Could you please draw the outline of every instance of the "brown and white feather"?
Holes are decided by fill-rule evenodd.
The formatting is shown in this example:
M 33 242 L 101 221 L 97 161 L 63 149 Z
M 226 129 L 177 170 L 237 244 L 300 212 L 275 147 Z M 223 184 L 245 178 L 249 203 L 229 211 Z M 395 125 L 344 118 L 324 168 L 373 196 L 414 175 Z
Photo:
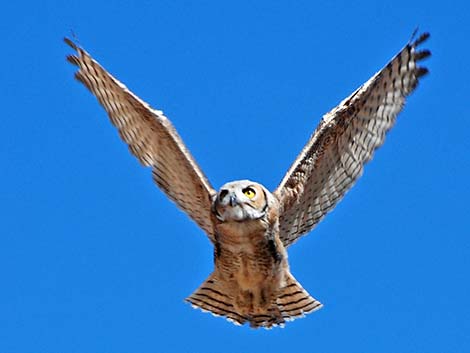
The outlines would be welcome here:
M 214 273 L 187 299 L 193 306 L 226 318 L 237 324 L 250 323 L 251 328 L 281 326 L 286 322 L 321 308 L 322 304 L 306 292 L 290 273 L 286 248 L 304 234 L 310 231 L 339 201 L 362 173 L 364 165 L 371 159 L 376 148 L 383 144 L 387 132 L 392 127 L 408 96 L 415 88 L 420 77 L 427 73 L 427 69 L 418 66 L 418 62 L 431 54 L 426 50 L 418 51 L 417 47 L 428 38 L 429 34 L 424 34 L 408 44 L 380 71 L 324 117 L 274 193 L 273 195 L 260 184 L 245 180 L 227 183 L 216 193 L 191 155 L 171 123 L 161 111 L 155 110 L 136 96 L 98 64 L 88 53 L 69 40 L 65 40 L 77 53 L 68 57 L 69 62 L 79 67 L 76 77 L 96 96 L 132 153 L 143 165 L 152 167 L 154 179 L 158 186 L 206 232 L 214 245 Z
M 291 167 L 274 193 L 280 202 L 280 238 L 286 247 L 314 228 L 320 221 L 338 202 L 362 174 L 364 165 L 371 159 L 375 150 L 383 144 L 386 132 L 394 125 L 397 114 L 402 110 L 407 96 L 416 88 L 419 78 L 429 71 L 425 68 L 418 66 L 418 62 L 431 54 L 428 50 L 417 51 L 417 47 L 428 38 L 430 34 L 424 33 L 416 40 L 407 44 L 387 65 L 335 108 L 324 116 L 319 125 Z
M 207 179 L 191 155 L 170 121 L 165 117 L 161 111 L 155 110 L 131 92 L 120 82 L 111 75 L 85 51 L 66 37 L 65 42 L 76 51 L 76 55 L 67 56 L 68 61 L 79 67 L 75 77 L 87 87 L 96 97 L 108 114 L 111 121 L 117 128 L 121 137 L 128 145 L 130 152 L 145 166 L 152 167 L 153 177 L 157 185 L 208 234 L 209 238 L 214 242 L 214 233 L 211 217 L 211 210 L 212 198 L 215 192 Z

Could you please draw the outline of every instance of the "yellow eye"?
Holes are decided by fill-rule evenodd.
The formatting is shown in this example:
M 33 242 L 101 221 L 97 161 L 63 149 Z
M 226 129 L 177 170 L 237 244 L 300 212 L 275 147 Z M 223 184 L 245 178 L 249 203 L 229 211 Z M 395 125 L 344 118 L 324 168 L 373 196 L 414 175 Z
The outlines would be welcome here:
M 253 188 L 249 187 L 246 188 L 242 190 L 245 196 L 246 196 L 250 199 L 254 198 L 256 194 L 256 192 Z

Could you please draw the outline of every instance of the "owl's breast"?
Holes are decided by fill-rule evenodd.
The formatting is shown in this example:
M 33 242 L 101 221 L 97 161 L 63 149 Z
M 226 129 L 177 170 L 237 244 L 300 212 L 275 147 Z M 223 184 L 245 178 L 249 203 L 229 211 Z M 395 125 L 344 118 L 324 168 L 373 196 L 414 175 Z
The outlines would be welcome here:
M 220 248 L 233 253 L 237 253 L 241 252 L 249 254 L 253 254 L 259 251 L 265 244 L 267 240 L 269 225 L 264 221 L 260 219 L 256 220 L 249 220 L 242 222 L 230 222 L 222 223 L 216 226 L 216 239 Z
M 287 261 L 287 254 L 277 234 L 273 233 L 271 228 L 259 220 L 256 221 L 225 223 L 218 227 L 217 240 L 218 241 L 215 256 L 215 262 L 216 270 L 223 279 L 230 282 L 241 290 L 252 290 L 266 286 L 276 288 L 280 285 L 283 279 L 283 270 L 288 268 Z

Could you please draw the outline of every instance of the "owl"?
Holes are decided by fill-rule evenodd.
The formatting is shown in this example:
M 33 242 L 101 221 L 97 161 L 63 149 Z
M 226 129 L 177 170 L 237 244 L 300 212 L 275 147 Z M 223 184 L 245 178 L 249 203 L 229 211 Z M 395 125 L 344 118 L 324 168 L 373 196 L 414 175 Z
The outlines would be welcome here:
M 418 66 L 419 62 L 432 54 L 427 50 L 417 49 L 429 36 L 428 32 L 413 38 L 387 65 L 322 118 L 318 126 L 276 189 L 272 192 L 259 183 L 248 180 L 231 181 L 215 191 L 171 123 L 162 111 L 153 109 L 111 75 L 83 49 L 67 37 L 65 41 L 76 53 L 67 57 L 68 61 L 78 67 L 75 77 L 94 94 L 134 156 L 145 166 L 151 167 L 154 181 L 166 195 L 204 230 L 214 248 L 214 271 L 186 300 L 193 306 L 241 325 L 247 323 L 253 328 L 283 326 L 286 322 L 320 309 L 323 305 L 308 293 L 291 274 L 286 249 L 303 235 L 311 231 L 338 202 L 362 174 L 365 163 L 371 159 L 375 150 L 383 144 L 385 135 L 393 125 L 408 96 L 416 87 L 420 78 L 429 71 L 424 67 Z

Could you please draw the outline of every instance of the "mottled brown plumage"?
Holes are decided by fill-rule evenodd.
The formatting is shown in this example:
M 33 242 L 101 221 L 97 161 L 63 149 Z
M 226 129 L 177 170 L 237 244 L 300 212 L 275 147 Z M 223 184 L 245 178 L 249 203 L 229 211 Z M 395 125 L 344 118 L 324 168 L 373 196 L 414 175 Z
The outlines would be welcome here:
M 364 164 L 371 159 L 376 148 L 383 144 L 386 132 L 392 127 L 408 96 L 417 86 L 419 78 L 427 73 L 427 69 L 418 66 L 417 62 L 431 55 L 429 51 L 416 48 L 430 36 L 426 33 L 405 46 L 387 65 L 351 95 L 325 116 L 275 191 L 271 193 L 260 184 L 246 180 L 227 183 L 216 193 L 170 122 L 161 111 L 155 110 L 137 97 L 99 65 L 88 53 L 68 39 L 64 40 L 78 53 L 67 58 L 79 68 L 76 77 L 96 96 L 132 153 L 143 165 L 152 167 L 155 183 L 206 232 L 214 247 L 214 271 L 208 278 L 187 300 L 194 306 L 226 318 L 238 324 L 250 323 L 252 327 L 273 327 L 320 308 L 321 304 L 307 293 L 290 273 L 286 248 L 313 228 L 336 204 L 362 173 Z
M 210 210 L 213 196 L 215 192 L 186 147 L 170 121 L 165 117 L 162 111 L 153 109 L 146 103 L 137 97 L 96 62 L 88 53 L 66 38 L 66 43 L 76 50 L 78 55 L 71 55 L 67 57 L 69 62 L 79 67 L 79 71 L 75 74 L 76 79 L 83 83 L 96 97 L 107 112 L 113 125 L 117 127 L 121 137 L 128 145 L 131 152 L 143 165 L 152 167 L 154 179 L 158 186 L 208 234 L 209 238 L 213 241 L 213 229 Z
M 220 315 L 224 315 L 235 323 L 242 324 L 248 321 L 252 327 L 269 327 L 284 324 L 286 320 L 290 320 L 320 308 L 321 304 L 305 291 L 290 273 L 286 250 L 279 237 L 279 207 L 278 200 L 260 184 L 247 180 L 228 183 L 223 186 L 214 202 L 213 222 L 215 226 L 216 245 L 214 258 L 215 268 L 210 277 L 187 300 L 193 305 Z M 254 196 L 244 197 L 247 193 Z M 226 314 L 221 313 L 224 309 Z
M 426 68 L 417 66 L 417 62 L 431 55 L 429 50 L 417 51 L 417 47 L 429 37 L 429 33 L 424 33 L 416 40 L 407 44 L 387 65 L 336 107 L 324 116 L 316 130 L 273 194 L 279 198 L 282 209 L 280 213 L 280 236 L 286 247 L 314 228 L 318 223 L 339 201 L 363 172 L 363 166 L 372 158 L 374 150 L 383 144 L 386 132 L 394 125 L 396 117 L 403 107 L 407 96 L 416 88 L 419 78 L 429 72 Z

